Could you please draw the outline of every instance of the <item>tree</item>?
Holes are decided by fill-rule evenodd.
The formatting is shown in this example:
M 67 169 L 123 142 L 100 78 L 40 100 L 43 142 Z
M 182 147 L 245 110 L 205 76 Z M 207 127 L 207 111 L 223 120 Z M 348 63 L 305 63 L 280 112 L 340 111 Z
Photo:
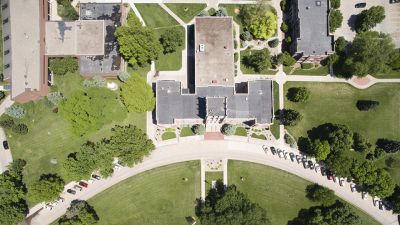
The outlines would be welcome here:
M 385 152 L 390 153 L 395 153 L 400 151 L 400 141 L 385 139 L 381 139 L 383 138 L 379 139 L 378 139 L 376 143 L 377 147 L 383 149 Z
M 66 57 L 64 58 L 58 58 L 52 59 L 51 58 L 49 68 L 50 66 L 50 70 L 54 75 L 61 76 L 67 74 L 69 71 L 69 73 L 73 73 L 77 71 L 79 67 L 78 63 L 76 58 L 70 57 Z
M 293 87 L 288 89 L 287 97 L 290 101 L 295 102 L 305 102 L 309 99 L 310 95 L 310 90 L 305 87 Z
M 133 74 L 121 87 L 121 95 L 122 101 L 127 108 L 131 112 L 141 112 L 152 111 L 155 105 L 155 99 L 153 91 L 151 87 L 147 84 L 146 80 L 142 78 L 137 74 Z
M 280 28 L 282 32 L 286 33 L 287 31 L 288 33 L 289 28 L 288 24 L 284 21 L 283 21 Z
M 205 126 L 202 124 L 197 124 L 193 126 L 192 129 L 195 134 L 199 135 L 203 135 L 205 132 Z
M 163 49 L 164 54 L 172 53 L 176 51 L 178 47 L 183 45 L 184 40 L 183 39 L 184 35 L 181 30 L 182 29 L 170 28 L 168 29 L 167 29 L 161 34 L 160 38 L 160 42 L 163 47 L 164 51 Z
M 359 32 L 364 32 L 368 31 L 376 26 L 377 24 L 382 22 L 385 18 L 385 10 L 383 6 L 372 6 L 372 7 L 366 10 L 364 10 L 360 13 L 356 22 L 356 31 Z
M 289 126 L 295 126 L 302 118 L 301 114 L 298 112 L 292 109 L 283 109 L 278 111 L 279 120 L 282 125 Z
M 272 65 L 271 61 L 271 57 L 270 53 L 268 49 L 262 49 L 264 50 L 255 51 L 251 52 L 251 54 L 245 57 L 243 61 L 243 62 L 246 66 L 254 68 L 255 71 L 258 72 L 262 71 L 262 70 L 270 68 Z
M 253 40 L 253 38 L 252 34 L 248 31 L 244 31 L 244 32 L 240 34 L 240 38 L 245 41 L 249 41 Z
M 314 156 L 318 161 L 321 160 L 325 160 L 329 154 L 330 152 L 330 146 L 328 142 L 329 141 L 324 140 L 316 139 L 311 143 L 310 150 L 310 155 Z
M 131 74 L 125 71 L 121 72 L 118 74 L 118 76 L 119 80 L 123 82 L 126 82 L 131 76 Z
M 333 152 L 337 152 L 346 150 L 350 150 L 353 142 L 353 134 L 346 125 L 327 123 L 325 123 L 308 131 L 309 137 L 312 139 L 316 139 L 327 140 L 329 143 L 331 147 L 331 151 Z
M 335 9 L 339 9 L 341 4 L 341 1 L 339 0 L 330 0 L 330 4 L 331 8 Z
M 72 201 L 70 206 L 67 210 L 66 214 L 58 220 L 58 224 L 61 225 L 93 225 L 98 223 L 99 219 L 99 218 L 93 207 L 83 200 L 76 200 Z
M 278 46 L 279 44 L 279 40 L 280 39 L 277 38 L 273 39 L 269 41 L 268 42 L 269 47 L 274 48 Z
M 390 65 L 390 68 L 391 66 L 393 70 L 400 70 L 400 48 L 398 49 L 397 50 L 397 54 L 393 54 L 395 55 L 393 56 L 391 61 L 389 65 Z
M 229 136 L 235 134 L 237 126 L 236 125 L 228 124 L 224 124 L 221 129 L 221 132 L 225 135 Z
M 368 139 L 367 139 L 360 134 L 356 132 L 353 135 L 353 144 L 352 146 L 354 150 L 359 152 L 366 153 L 370 152 L 372 146 Z
M 216 10 L 213 16 L 221 17 L 228 16 L 228 12 L 227 12 L 226 8 L 222 7 L 219 7 L 218 10 Z
M 133 12 L 129 12 L 127 19 L 127 24 L 123 26 L 117 27 L 115 34 L 117 38 L 119 45 L 119 51 L 124 58 L 129 61 L 129 65 L 137 66 L 135 65 L 144 66 L 152 60 L 157 59 L 162 50 L 162 47 L 154 32 L 154 30 L 148 27 L 142 25 L 138 19 Z
M 6 96 L 5 92 L 4 91 L 0 91 L 0 101 L 4 99 Z
M 349 157 L 341 152 L 337 152 L 329 154 L 325 162 L 328 166 L 337 176 L 346 177 L 351 177 L 351 173 L 350 171 L 352 167 L 353 163 L 353 160 Z
M 57 0 L 58 5 L 57 6 L 57 11 L 59 15 L 59 16 L 63 18 L 63 20 L 76 20 L 80 17 L 79 16 L 77 12 L 73 6 L 71 5 L 71 1 L 69 0 Z
M 285 52 L 283 54 L 283 65 L 286 66 L 293 66 L 296 62 L 296 60 L 289 54 L 291 53 Z
M 29 188 L 28 197 L 31 201 L 36 202 L 49 202 L 57 199 L 62 191 L 63 191 L 65 183 L 64 181 L 59 175 L 55 174 L 42 174 L 39 180 L 32 184 L 33 185 Z
M 393 207 L 393 212 L 397 214 L 399 214 L 400 212 L 400 187 L 398 186 L 397 185 L 394 192 L 390 197 L 389 195 L 388 199 L 392 205 Z
M 13 118 L 20 119 L 24 118 L 25 116 L 25 111 L 23 107 L 19 105 L 13 105 L 5 109 L 5 114 Z
M 343 17 L 342 13 L 338 10 L 331 10 L 329 14 L 329 30 L 331 33 L 335 32 L 336 29 L 342 26 Z
M 363 111 L 368 111 L 372 109 L 375 109 L 378 105 L 379 107 L 379 103 L 378 101 L 368 100 L 358 100 L 356 104 L 356 108 L 357 106 L 358 110 Z
M 326 206 L 331 205 L 335 202 L 336 199 L 334 191 L 324 187 L 317 184 L 310 184 L 312 185 L 308 185 L 306 189 L 307 194 L 307 198 L 308 198 L 312 201 L 316 202 L 321 203 Z
M 265 209 L 261 208 L 258 204 L 252 202 L 242 193 L 238 191 L 234 185 L 229 186 L 225 188 L 221 181 L 218 181 L 215 189 L 211 189 L 207 195 L 204 204 L 199 201 L 197 208 L 198 208 L 197 213 L 202 225 L 223 224 L 253 224 L 251 225 L 271 224 L 267 218 Z
M 155 148 L 153 143 L 142 130 L 135 126 L 129 125 L 127 126 L 115 126 L 112 130 L 112 134 L 110 138 L 108 143 L 109 147 L 119 159 L 130 167 L 142 161 L 144 157 L 149 155 Z
M 391 67 L 388 65 L 392 60 L 394 56 L 396 56 L 397 52 L 390 36 L 386 34 L 370 31 L 357 34 L 349 50 L 349 56 L 346 60 L 347 71 L 353 75 L 361 76 L 365 76 L 368 74 L 374 75 L 378 73 L 390 71 Z
M 9 129 L 13 127 L 15 123 L 13 119 L 8 117 L 9 118 L 6 118 L 0 121 L 0 126 L 4 128 Z
M 12 131 L 18 134 L 23 135 L 27 134 L 28 133 L 28 129 L 27 125 L 26 125 L 22 123 L 20 124 L 15 125 L 12 127 Z
M 269 9 L 267 5 L 262 2 L 255 4 L 245 4 L 241 6 L 240 11 L 240 17 L 245 28 L 252 33 L 253 36 L 260 39 L 267 39 L 271 37 L 275 34 L 277 25 L 277 15 Z
M 347 42 L 343 36 L 340 36 L 335 42 L 335 51 L 339 54 L 343 53 L 344 52 L 347 45 Z

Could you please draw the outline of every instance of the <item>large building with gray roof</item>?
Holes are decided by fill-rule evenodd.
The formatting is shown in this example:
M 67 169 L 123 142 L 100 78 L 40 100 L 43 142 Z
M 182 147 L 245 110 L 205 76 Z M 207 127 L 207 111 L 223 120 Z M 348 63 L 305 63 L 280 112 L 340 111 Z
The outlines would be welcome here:
M 234 81 L 234 53 L 232 33 L 232 17 L 197 17 L 195 21 L 195 66 L 195 93 L 183 93 L 182 89 L 182 85 L 179 81 L 167 80 L 159 80 L 156 84 L 156 123 L 160 125 L 166 125 L 192 123 L 203 123 L 209 120 L 216 122 L 238 123 L 246 121 L 251 121 L 258 124 L 271 124 L 273 119 L 273 98 L 272 81 L 268 80 L 262 80 L 252 81 L 238 85 Z M 217 32 L 220 35 L 213 35 Z M 211 38 L 206 35 L 210 34 Z

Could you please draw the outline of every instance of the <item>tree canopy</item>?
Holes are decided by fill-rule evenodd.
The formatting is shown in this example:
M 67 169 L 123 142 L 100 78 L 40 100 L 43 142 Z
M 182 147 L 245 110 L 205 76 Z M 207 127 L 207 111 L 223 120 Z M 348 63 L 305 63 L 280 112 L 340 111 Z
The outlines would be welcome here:
M 316 159 L 317 160 L 325 160 L 328 156 L 330 153 L 330 146 L 328 142 L 329 141 L 324 140 L 316 139 L 311 142 L 310 150 L 310 155 L 314 156 Z
M 329 14 L 329 30 L 331 33 L 335 32 L 337 28 L 341 27 L 343 19 L 343 16 L 340 10 L 331 10 Z
M 184 42 L 184 35 L 181 31 L 181 29 L 169 28 L 170 29 L 166 29 L 161 35 L 160 38 L 160 42 L 163 47 L 164 51 L 163 49 L 164 54 L 175 52 L 179 46 L 182 46 Z
M 269 6 L 262 1 L 256 4 L 245 4 L 241 6 L 240 11 L 240 17 L 245 28 L 252 33 L 255 38 L 263 39 L 267 39 L 271 37 L 276 33 L 277 23 L 277 15 L 268 7 Z
M 283 109 L 278 111 L 277 113 L 279 118 L 280 123 L 286 126 L 294 126 L 302 119 L 302 115 L 297 111 L 292 109 Z
M 287 97 L 290 101 L 297 102 L 306 102 L 309 98 L 311 93 L 310 90 L 305 87 L 293 87 L 288 89 Z
M 225 187 L 221 181 L 218 181 L 215 189 L 211 189 L 206 197 L 205 202 L 203 203 L 199 201 L 198 208 L 198 217 L 200 218 L 201 224 L 205 225 L 224 224 L 243 224 L 260 225 L 271 224 L 267 218 L 265 209 L 261 208 L 258 204 L 251 202 L 246 196 L 246 195 L 238 191 L 234 185 Z
M 258 72 L 262 71 L 262 70 L 270 68 L 272 65 L 271 61 L 271 57 L 270 53 L 268 49 L 262 49 L 264 50 L 255 51 L 251 52 L 251 54 L 245 57 L 244 56 L 243 62 L 246 66 L 254 68 L 255 71 Z
M 65 183 L 64 181 L 59 175 L 55 174 L 42 174 L 39 180 L 32 184 L 30 188 L 29 187 L 28 197 L 31 201 L 36 202 L 49 202 L 57 199 L 62 191 L 63 191 Z
M 356 28 L 357 32 L 364 32 L 368 31 L 373 28 L 379 23 L 383 21 L 385 18 L 385 10 L 383 6 L 373 6 L 370 8 L 362 11 L 358 16 L 358 18 L 356 22 Z
M 307 198 L 308 198 L 312 201 L 316 202 L 321 203 L 324 205 L 330 205 L 334 203 L 336 199 L 334 191 L 324 187 L 317 184 L 310 184 L 312 185 L 308 185 L 306 189 L 307 194 Z
M 76 200 L 72 201 L 70 206 L 67 210 L 66 214 L 59 219 L 58 222 L 59 225 L 93 225 L 98 223 L 99 219 L 99 218 L 93 207 L 86 202 L 87 201 L 79 200 Z
M 127 24 L 123 26 L 117 27 L 115 34 L 117 38 L 119 45 L 119 51 L 121 54 L 131 65 L 136 66 L 136 65 L 143 66 L 147 64 L 152 60 L 157 59 L 162 50 L 162 47 L 158 39 L 155 34 L 153 29 L 142 25 L 141 23 L 133 12 L 129 12 L 127 19 Z
M 124 104 L 130 112 L 144 112 L 153 110 L 155 103 L 155 99 L 153 91 L 150 85 L 143 78 L 136 74 L 133 74 L 121 87 L 121 94 L 122 100 Z

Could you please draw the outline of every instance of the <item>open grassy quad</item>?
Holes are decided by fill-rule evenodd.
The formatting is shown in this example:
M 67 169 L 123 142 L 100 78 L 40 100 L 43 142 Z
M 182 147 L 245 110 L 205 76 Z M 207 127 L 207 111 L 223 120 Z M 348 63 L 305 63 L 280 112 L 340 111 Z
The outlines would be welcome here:
M 129 113 L 128 115 L 121 102 L 121 107 L 110 109 L 110 113 L 114 116 L 112 122 L 103 126 L 100 130 L 82 137 L 73 134 L 70 130 L 70 125 L 66 120 L 56 113 L 52 112 L 52 107 L 44 100 L 39 100 L 41 101 L 28 103 L 23 105 L 26 112 L 25 118 L 18 121 L 25 123 L 29 129 L 28 135 L 19 135 L 15 134 L 11 131 L 6 131 L 14 159 L 21 158 L 27 160 L 27 165 L 24 171 L 25 175 L 24 177 L 25 181 L 28 186 L 43 173 L 56 173 L 60 174 L 61 163 L 69 153 L 78 150 L 81 144 L 88 140 L 97 141 L 110 135 L 110 129 L 116 124 L 133 124 L 145 130 L 145 114 Z M 80 89 L 85 89 L 82 85 L 83 78 L 76 74 L 66 74 L 68 75 L 55 77 L 56 86 L 51 89 L 59 89 L 67 98 L 74 91 Z
M 263 51 L 261 50 L 251 50 L 247 49 L 245 50 L 240 52 L 240 59 L 241 61 L 240 68 L 243 74 L 263 74 L 274 75 L 279 71 L 270 69 L 265 69 L 261 71 L 255 71 L 254 68 L 246 66 L 244 62 L 246 56 L 248 56 L 255 52 L 259 51 Z
M 195 4 L 177 3 L 167 3 L 166 6 L 177 15 L 180 19 L 186 23 L 188 23 L 204 9 L 206 8 L 206 4 Z
M 157 36 L 160 37 L 163 33 L 168 31 L 168 29 L 175 29 L 179 30 L 183 40 L 185 40 L 185 29 L 171 16 L 158 4 L 135 4 L 147 26 L 154 28 Z M 185 47 L 185 41 L 175 52 L 167 54 L 161 54 L 156 62 L 156 70 L 161 71 L 169 71 L 180 70 L 182 66 L 182 51 Z
M 200 197 L 200 161 L 192 161 L 170 165 L 145 172 L 130 178 L 95 196 L 88 201 L 95 209 L 100 219 L 99 224 L 110 225 L 124 225 L 139 224 L 154 225 L 163 224 L 186 225 L 185 217 L 190 216 L 195 216 L 195 200 Z M 183 180 L 187 177 L 187 181 Z
M 400 78 L 400 69 L 399 71 L 395 71 L 393 70 L 387 73 L 383 73 L 375 75 L 373 76 L 379 79 L 394 78 Z
M 306 198 L 306 186 L 311 183 L 287 172 L 262 165 L 240 161 L 232 161 L 230 160 L 228 164 L 228 184 L 235 184 L 239 191 L 246 193 L 251 200 L 258 203 L 267 210 L 267 215 L 273 225 L 285 225 L 297 216 L 300 209 L 304 208 L 305 209 L 314 205 L 316 205 Z M 352 208 L 357 212 L 361 219 L 361 224 L 366 225 L 375 225 L 379 224 L 372 218 L 355 208 Z M 242 182 L 241 178 L 245 179 Z
M 241 31 L 243 29 L 241 20 L 239 16 L 241 4 L 219 4 L 219 7 L 222 7 L 226 9 L 228 13 L 228 15 L 233 17 L 234 21 L 241 27 Z
M 306 75 L 317 76 L 328 75 L 329 73 L 329 68 L 326 64 L 325 66 L 320 66 L 316 68 L 308 69 L 304 69 L 298 68 L 291 72 L 293 73 L 290 74 L 297 75 Z M 285 72 L 287 72 L 286 70 Z

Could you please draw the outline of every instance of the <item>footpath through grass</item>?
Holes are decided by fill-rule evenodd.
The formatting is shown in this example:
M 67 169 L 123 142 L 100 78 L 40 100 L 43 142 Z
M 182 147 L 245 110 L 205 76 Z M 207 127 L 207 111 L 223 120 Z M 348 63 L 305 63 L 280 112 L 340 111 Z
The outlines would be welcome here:
M 205 9 L 207 5 L 205 4 L 197 4 L 177 3 L 166 3 L 165 5 L 175 13 L 180 19 L 186 23 L 188 23 L 204 9 Z
M 273 225 L 286 225 L 291 220 L 297 217 L 299 210 L 308 208 L 316 204 L 306 198 L 306 194 L 305 190 L 307 185 L 311 184 L 310 182 L 281 170 L 266 166 L 247 162 L 230 160 L 228 164 L 228 184 L 235 184 L 240 192 L 244 192 L 251 200 L 260 204 L 263 208 L 267 210 L 267 215 Z M 363 225 L 378 225 L 378 223 L 371 217 L 354 207 L 353 208 L 359 216 Z M 241 178 L 245 179 L 242 182 Z
M 200 161 L 191 161 L 182 163 L 174 164 L 148 171 L 130 178 L 112 187 L 90 199 L 89 202 L 95 209 L 100 218 L 99 225 L 123 225 L 140 224 L 153 225 L 166 224 L 183 225 L 187 224 L 185 217 L 191 216 L 195 216 L 195 200 L 200 197 Z M 184 178 L 188 178 L 186 182 Z

